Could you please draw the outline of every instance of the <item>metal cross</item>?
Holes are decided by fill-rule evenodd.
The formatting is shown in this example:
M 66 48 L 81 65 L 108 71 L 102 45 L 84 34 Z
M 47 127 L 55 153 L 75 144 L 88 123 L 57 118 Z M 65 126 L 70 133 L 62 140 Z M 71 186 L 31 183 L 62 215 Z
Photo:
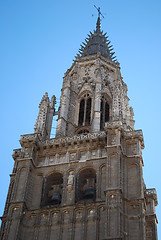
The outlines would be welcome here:
M 100 19 L 100 14 L 104 19 L 104 17 L 100 10 L 100 7 L 97 8 L 94 4 L 95 9 L 96 8 L 98 12 L 98 16 Z

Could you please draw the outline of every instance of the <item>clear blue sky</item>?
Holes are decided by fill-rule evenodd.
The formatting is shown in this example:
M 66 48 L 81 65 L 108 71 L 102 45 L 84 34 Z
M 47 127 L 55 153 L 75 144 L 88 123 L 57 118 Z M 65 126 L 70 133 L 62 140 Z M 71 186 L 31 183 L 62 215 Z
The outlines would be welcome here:
M 130 99 L 130 105 L 133 107 L 136 121 L 135 128 L 143 130 L 145 145 L 145 150 L 143 151 L 144 169 L 144 176 L 145 182 L 148 188 L 154 187 L 157 189 L 159 205 L 157 208 L 158 220 L 161 221 L 161 153 L 160 155 L 161 143 L 160 139 L 161 133 L 161 0 L 111 0 L 83 0 L 79 1 L 71 0 L 65 1 L 59 0 L 48 0 L 44 1 L 40 0 L 0 0 L 0 64 L 1 96 L 0 106 L 1 112 L 0 124 L 1 128 L 1 164 L 0 187 L 1 196 L 0 199 L 0 215 L 2 215 L 9 184 L 9 175 L 12 171 L 13 165 L 12 152 L 14 148 L 20 148 L 19 141 L 21 134 L 32 133 L 38 112 L 38 106 L 43 94 L 48 90 L 49 96 L 55 95 L 59 97 L 64 73 L 72 65 L 72 60 L 77 53 L 80 45 L 84 40 L 89 32 L 94 30 L 97 17 L 97 13 L 93 5 L 100 6 L 105 17 L 102 22 L 102 29 L 107 32 L 115 50 L 117 58 L 121 65 L 121 70 L 124 80 L 128 86 L 128 95 Z M 158 226 L 158 235 L 161 235 L 161 223 Z

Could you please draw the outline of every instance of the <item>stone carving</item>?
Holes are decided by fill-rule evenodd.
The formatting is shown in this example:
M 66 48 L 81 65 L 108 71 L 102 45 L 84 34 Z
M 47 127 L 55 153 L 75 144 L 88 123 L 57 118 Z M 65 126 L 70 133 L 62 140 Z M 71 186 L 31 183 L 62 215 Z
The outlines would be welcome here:
M 106 128 L 112 128 L 110 129 L 120 127 L 122 126 L 122 122 L 120 121 L 114 121 L 112 122 L 107 122 L 105 125 Z
M 29 134 L 21 135 L 20 143 L 22 141 L 27 141 L 28 140 L 32 141 L 33 140 L 37 140 L 39 135 L 41 134 L 35 133 L 31 134 Z
M 2 235 L 0 232 L 0 239 L 4 240 L 19 239 L 75 239 L 79 240 L 84 239 L 145 239 L 145 226 L 150 238 L 153 238 L 148 231 L 155 231 L 153 236 L 156 240 L 156 230 L 149 225 L 148 221 L 155 226 L 157 221 L 155 213 L 155 207 L 157 200 L 155 189 L 146 189 L 143 179 L 142 172 L 143 161 L 141 151 L 144 146 L 142 130 L 134 131 L 133 112 L 129 105 L 129 99 L 127 95 L 127 87 L 121 76 L 119 63 L 114 63 L 110 42 L 107 36 L 100 30 L 100 17 L 95 32 L 90 35 L 91 39 L 83 55 L 74 62 L 64 77 L 59 110 L 55 111 L 56 98 L 52 96 L 51 103 L 47 93 L 43 97 L 39 107 L 39 112 L 35 127 L 35 133 L 22 135 L 20 141 L 22 148 L 14 150 L 13 156 L 15 160 L 14 169 L 11 175 L 11 182 L 6 204 L 6 209 L 2 219 Z M 49 139 L 52 126 L 52 118 L 58 113 L 58 120 L 55 139 Z M 92 102 L 82 104 L 86 107 L 81 107 L 82 96 L 88 92 Z M 76 132 L 87 131 L 91 133 L 74 135 Z M 109 109 L 108 114 L 102 114 L 105 107 Z M 102 99 L 103 95 L 109 106 Z M 90 113 L 90 119 L 87 113 L 87 108 Z M 83 120 L 81 125 L 79 119 Z M 100 8 L 98 11 L 100 16 Z
M 129 138 L 134 137 L 140 136 L 143 137 L 143 135 L 142 130 L 133 130 L 135 131 L 127 132 L 126 133 L 126 137 L 131 137 Z
M 68 178 L 67 186 L 67 190 L 69 193 L 73 190 L 74 180 L 74 172 L 72 171 L 70 171 Z
M 54 144 L 58 144 L 72 142 L 78 142 L 84 140 L 97 139 L 99 137 L 105 137 L 106 135 L 107 134 L 103 131 L 101 132 L 95 133 L 91 133 L 85 134 L 75 135 L 72 137 L 68 137 L 64 138 L 54 139 L 46 140 L 45 143 Z

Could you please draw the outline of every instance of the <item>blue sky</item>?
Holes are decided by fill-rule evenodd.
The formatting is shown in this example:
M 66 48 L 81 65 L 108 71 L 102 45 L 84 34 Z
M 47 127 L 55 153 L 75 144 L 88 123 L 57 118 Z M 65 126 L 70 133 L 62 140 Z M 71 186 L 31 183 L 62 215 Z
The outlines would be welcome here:
M 0 215 L 2 215 L 10 179 L 9 175 L 12 171 L 13 165 L 12 153 L 14 149 L 20 147 L 19 143 L 20 135 L 27 133 L 32 133 L 38 112 L 38 106 L 44 93 L 47 91 L 50 97 L 54 94 L 59 98 L 64 73 L 71 65 L 75 55 L 76 55 L 81 44 L 87 36 L 87 34 L 95 29 L 97 14 L 96 10 L 92 5 L 100 6 L 102 12 L 105 17 L 102 21 L 102 28 L 109 36 L 121 66 L 121 72 L 124 80 L 128 86 L 128 95 L 130 99 L 130 105 L 134 108 L 135 128 L 143 130 L 145 146 L 143 153 L 144 167 L 144 177 L 147 188 L 155 187 L 157 191 L 159 204 L 157 208 L 158 220 L 161 221 L 161 182 L 160 178 L 161 162 L 160 152 L 161 144 L 160 138 L 161 134 L 161 13 L 161 1 L 157 0 L 146 0 L 139 1 L 115 0 L 111 1 L 105 0 L 84 0 L 78 1 L 70 0 L 66 1 L 38 0 L 20 0 L 10 1 L 0 0 L 0 69 L 1 91 L 1 99 L 0 103 L 1 113 L 0 123 L 1 129 L 1 164 L 0 187 L 1 192 L 0 209 Z M 158 226 L 158 235 L 161 235 L 161 223 Z

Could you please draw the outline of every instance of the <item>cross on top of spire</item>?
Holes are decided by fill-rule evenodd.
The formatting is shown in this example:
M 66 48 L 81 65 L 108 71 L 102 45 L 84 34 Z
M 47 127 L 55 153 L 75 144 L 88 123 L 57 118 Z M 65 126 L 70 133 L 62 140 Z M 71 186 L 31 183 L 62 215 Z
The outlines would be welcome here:
M 101 15 L 104 19 L 104 17 L 100 10 L 100 7 L 97 8 L 94 4 L 95 9 L 96 8 L 98 12 L 98 17 L 99 19 Z
M 97 8 L 94 4 L 95 9 L 96 8 L 98 12 L 98 17 L 96 27 L 96 31 L 99 32 L 100 32 L 101 24 L 100 16 L 102 16 L 103 19 L 104 17 L 101 12 L 100 9 L 100 7 Z

